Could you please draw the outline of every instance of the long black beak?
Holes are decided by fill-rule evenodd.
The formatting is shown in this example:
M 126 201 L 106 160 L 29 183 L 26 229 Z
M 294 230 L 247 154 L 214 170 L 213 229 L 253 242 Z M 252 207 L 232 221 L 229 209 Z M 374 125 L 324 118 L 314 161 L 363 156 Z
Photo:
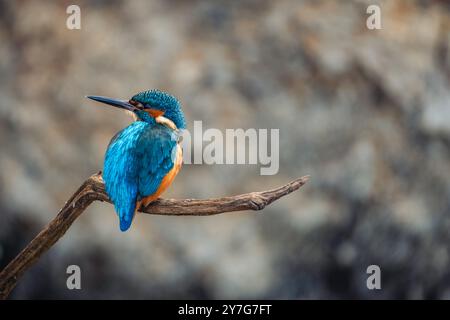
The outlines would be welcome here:
M 120 108 L 134 112 L 135 111 L 139 109 L 128 102 L 129 101 L 114 99 L 110 98 L 101 96 L 86 96 L 86 98 L 92 99 L 92 100 L 107 104 L 116 107 Z

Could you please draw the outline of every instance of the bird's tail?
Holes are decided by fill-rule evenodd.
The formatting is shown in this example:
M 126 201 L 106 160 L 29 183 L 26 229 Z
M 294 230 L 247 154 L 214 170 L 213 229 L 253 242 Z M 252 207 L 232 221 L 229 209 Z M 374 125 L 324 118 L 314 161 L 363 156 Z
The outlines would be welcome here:
M 120 230 L 123 232 L 127 231 L 130 227 L 132 223 L 135 214 L 136 206 L 136 202 L 134 201 L 130 201 L 127 205 L 118 207 L 116 205 L 116 211 L 118 214 L 120 222 Z

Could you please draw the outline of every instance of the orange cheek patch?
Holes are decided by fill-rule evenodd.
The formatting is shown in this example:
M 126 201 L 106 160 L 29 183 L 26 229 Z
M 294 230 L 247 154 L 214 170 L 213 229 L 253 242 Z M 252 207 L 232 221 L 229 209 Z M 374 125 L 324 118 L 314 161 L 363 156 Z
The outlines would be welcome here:
M 163 115 L 164 113 L 164 112 L 159 110 L 153 109 L 145 109 L 145 111 L 155 118 Z

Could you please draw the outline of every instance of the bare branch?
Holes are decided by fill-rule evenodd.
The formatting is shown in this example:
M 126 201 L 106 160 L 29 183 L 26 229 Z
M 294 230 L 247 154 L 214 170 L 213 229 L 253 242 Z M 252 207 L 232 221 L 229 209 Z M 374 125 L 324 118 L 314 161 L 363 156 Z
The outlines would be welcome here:
M 72 224 L 93 201 L 102 201 L 111 202 L 106 194 L 100 172 L 87 179 L 65 204 L 58 214 L 0 273 L 0 299 L 6 299 L 16 284 L 19 278 L 49 249 L 61 238 Z M 186 199 L 181 200 L 171 199 L 159 199 L 148 206 L 139 210 L 144 213 L 161 215 L 182 216 L 208 216 L 228 212 L 248 210 L 261 210 L 271 203 L 284 196 L 297 190 L 309 180 L 309 176 L 304 176 L 276 189 L 258 192 L 253 192 L 235 196 L 204 200 Z

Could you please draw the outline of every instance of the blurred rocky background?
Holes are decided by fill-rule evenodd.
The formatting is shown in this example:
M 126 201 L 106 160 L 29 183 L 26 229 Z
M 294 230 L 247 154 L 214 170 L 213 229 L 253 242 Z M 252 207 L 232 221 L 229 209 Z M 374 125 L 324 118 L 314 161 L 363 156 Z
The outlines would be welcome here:
M 84 95 L 93 94 L 124 98 L 145 89 L 160 88 L 177 96 L 182 101 L 190 128 L 194 120 L 202 120 L 205 128 L 280 128 L 280 172 L 274 176 L 260 176 L 258 165 L 186 165 L 165 197 L 214 197 L 270 188 L 307 174 L 312 177 L 307 186 L 258 213 L 237 213 L 211 217 L 170 217 L 138 215 L 130 232 L 121 233 L 111 204 L 94 203 L 55 246 L 26 274 L 12 294 L 11 299 L 148 298 L 364 298 L 450 299 L 450 6 L 448 1 L 324 1 L 143 1 L 0 1 L 0 268 L 6 265 L 56 214 L 70 196 L 87 177 L 101 169 L 104 151 L 111 137 L 130 122 L 130 118 L 119 111 L 86 101 Z M 75 263 L 82 269 L 82 291 L 66 289 L 66 268 Z M 367 8 L 371 3 L 382 6 L 382 30 L 366 29 Z M 72 3 L 81 6 L 81 30 L 66 29 L 66 7 Z M 382 290 L 368 291 L 366 268 L 373 264 L 381 266 Z

